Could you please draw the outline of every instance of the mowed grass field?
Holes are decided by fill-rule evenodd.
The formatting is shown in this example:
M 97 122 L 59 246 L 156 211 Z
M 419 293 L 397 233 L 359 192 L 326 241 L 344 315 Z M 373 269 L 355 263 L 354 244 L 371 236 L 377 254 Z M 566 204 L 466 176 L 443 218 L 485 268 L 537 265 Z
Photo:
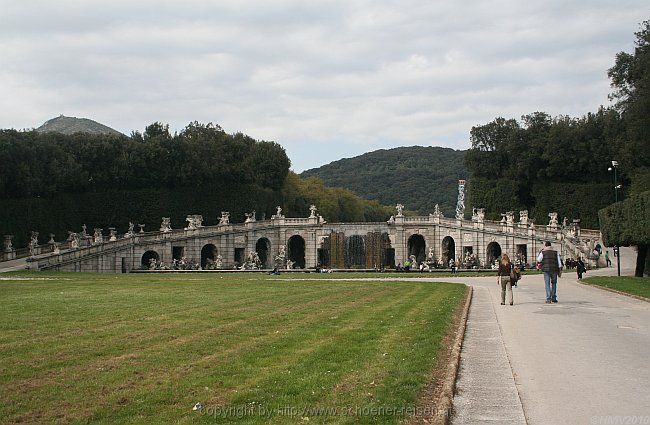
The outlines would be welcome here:
M 237 421 L 248 423 L 292 423 L 309 421 L 319 423 L 399 423 L 407 420 L 413 408 L 422 406 L 421 394 L 432 385 L 444 338 L 467 290 L 464 285 L 420 282 L 379 282 L 281 280 L 284 276 L 197 274 L 107 275 L 68 273 L 0 273 L 0 422 L 5 423 L 217 423 Z M 198 401 L 205 407 L 200 411 L 191 410 Z

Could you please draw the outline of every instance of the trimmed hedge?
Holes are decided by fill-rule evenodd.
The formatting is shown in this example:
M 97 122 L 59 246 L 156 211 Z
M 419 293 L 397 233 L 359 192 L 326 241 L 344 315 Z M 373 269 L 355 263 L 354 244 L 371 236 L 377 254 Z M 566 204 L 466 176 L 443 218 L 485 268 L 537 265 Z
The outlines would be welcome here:
M 104 235 L 108 234 L 107 227 L 115 227 L 119 233 L 126 232 L 130 220 L 136 225 L 141 223 L 146 225 L 145 231 L 153 231 L 159 229 L 162 217 L 171 217 L 172 228 L 186 227 L 185 217 L 190 214 L 201 214 L 204 218 L 204 224 L 209 225 L 217 223 L 222 211 L 230 211 L 232 222 L 243 222 L 245 218 L 244 213 L 256 210 L 259 220 L 264 215 L 268 217 L 275 212 L 275 206 L 282 204 L 281 192 L 252 186 L 239 186 L 236 191 L 217 188 L 203 189 L 192 188 L 176 189 L 162 189 L 114 190 L 100 193 L 62 194 L 52 198 L 34 198 L 3 200 L 0 210 L 0 234 L 14 234 L 13 246 L 22 247 L 27 245 L 32 230 L 40 232 L 39 243 L 47 243 L 50 233 L 54 233 L 58 242 L 68 237 L 68 230 L 80 232 L 82 224 L 86 224 L 88 233 L 92 234 L 94 228 L 104 228 Z

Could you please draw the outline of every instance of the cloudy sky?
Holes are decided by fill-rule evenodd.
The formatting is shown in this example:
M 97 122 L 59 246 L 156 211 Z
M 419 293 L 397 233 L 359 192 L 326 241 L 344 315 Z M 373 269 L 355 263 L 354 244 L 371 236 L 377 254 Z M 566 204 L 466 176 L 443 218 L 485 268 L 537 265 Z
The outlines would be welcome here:
M 0 128 L 32 128 L 59 114 L 91 118 L 128 134 L 158 120 L 177 131 L 193 120 L 218 123 L 228 132 L 241 131 L 257 139 L 274 140 L 285 147 L 296 172 L 376 149 L 415 145 L 469 148 L 469 129 L 499 116 L 518 118 L 533 111 L 579 116 L 608 103 L 609 83 L 606 73 L 618 51 L 631 51 L 639 23 L 650 18 L 648 0 L 544 1 L 498 0 L 494 1 L 360 0 L 323 1 L 273 0 L 257 1 L 65 0 L 0 0 Z

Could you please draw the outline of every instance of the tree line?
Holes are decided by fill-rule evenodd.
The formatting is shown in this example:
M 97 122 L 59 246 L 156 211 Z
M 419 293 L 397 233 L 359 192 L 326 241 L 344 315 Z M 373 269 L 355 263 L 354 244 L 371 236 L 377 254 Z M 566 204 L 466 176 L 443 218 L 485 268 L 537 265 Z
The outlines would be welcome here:
M 328 221 L 361 221 L 387 219 L 390 211 L 375 202 L 365 201 L 347 190 L 327 188 L 317 179 L 303 181 L 290 171 L 290 161 L 284 149 L 276 142 L 258 141 L 242 133 L 228 134 L 218 125 L 193 122 L 178 133 L 171 134 L 168 125 L 156 122 L 146 127 L 143 133 L 135 132 L 129 137 L 122 135 L 65 134 L 9 130 L 0 131 L 0 211 L 0 234 L 14 234 L 14 246 L 25 246 L 32 230 L 39 232 L 41 242 L 47 241 L 47 233 L 55 233 L 57 241 L 66 238 L 68 230 L 79 231 L 82 225 L 106 229 L 110 226 L 124 232 L 129 221 L 145 224 L 146 230 L 157 230 L 162 216 L 171 216 L 174 228 L 184 227 L 186 214 L 202 214 L 206 225 L 215 224 L 222 210 L 231 212 L 233 222 L 243 222 L 245 213 L 256 210 L 258 218 L 269 217 L 280 204 L 289 216 L 308 216 L 310 204 L 315 203 Z
M 636 34 L 634 53 L 621 52 L 616 55 L 615 65 L 607 71 L 614 92 L 609 96 L 616 104 L 578 118 L 564 116 L 552 117 L 543 112 L 536 112 L 522 117 L 520 121 L 500 117 L 487 124 L 473 127 L 470 134 L 471 148 L 466 154 L 465 161 L 470 173 L 468 198 L 470 206 L 485 207 L 490 218 L 496 219 L 501 211 L 527 209 L 538 224 L 546 223 L 548 212 L 555 211 L 562 217 L 580 219 L 583 227 L 602 228 L 605 242 L 610 245 L 626 245 L 633 244 L 638 246 L 637 276 L 642 276 L 645 263 L 650 225 L 648 206 L 650 183 L 650 21 L 644 21 Z M 615 188 L 620 183 L 619 200 L 630 199 L 615 204 Z M 617 166 L 613 167 L 612 161 L 617 161 Z
M 168 126 L 157 122 L 147 126 L 144 133 L 134 132 L 130 137 L 114 135 L 43 133 L 28 131 L 0 130 L 0 190 L 0 199 L 35 197 L 46 197 L 62 193 L 80 193 L 119 189 L 128 190 L 147 188 L 175 188 L 211 185 L 254 185 L 280 190 L 289 171 L 290 162 L 283 148 L 275 142 L 257 141 L 241 133 L 227 134 L 219 126 L 194 122 L 177 134 L 170 134 Z

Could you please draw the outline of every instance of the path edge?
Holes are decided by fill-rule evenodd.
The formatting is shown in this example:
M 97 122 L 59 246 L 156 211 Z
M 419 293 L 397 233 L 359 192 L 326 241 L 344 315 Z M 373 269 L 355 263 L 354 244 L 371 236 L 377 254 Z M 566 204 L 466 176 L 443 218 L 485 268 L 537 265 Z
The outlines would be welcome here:
M 440 425 L 449 425 L 453 414 L 453 401 L 459 369 L 461 352 L 464 339 L 469 312 L 473 296 L 473 286 L 467 285 L 468 289 L 465 302 L 462 313 L 461 319 L 458 326 L 450 357 L 451 361 L 446 368 L 438 406 L 436 406 L 438 414 L 435 418 L 433 423 Z

